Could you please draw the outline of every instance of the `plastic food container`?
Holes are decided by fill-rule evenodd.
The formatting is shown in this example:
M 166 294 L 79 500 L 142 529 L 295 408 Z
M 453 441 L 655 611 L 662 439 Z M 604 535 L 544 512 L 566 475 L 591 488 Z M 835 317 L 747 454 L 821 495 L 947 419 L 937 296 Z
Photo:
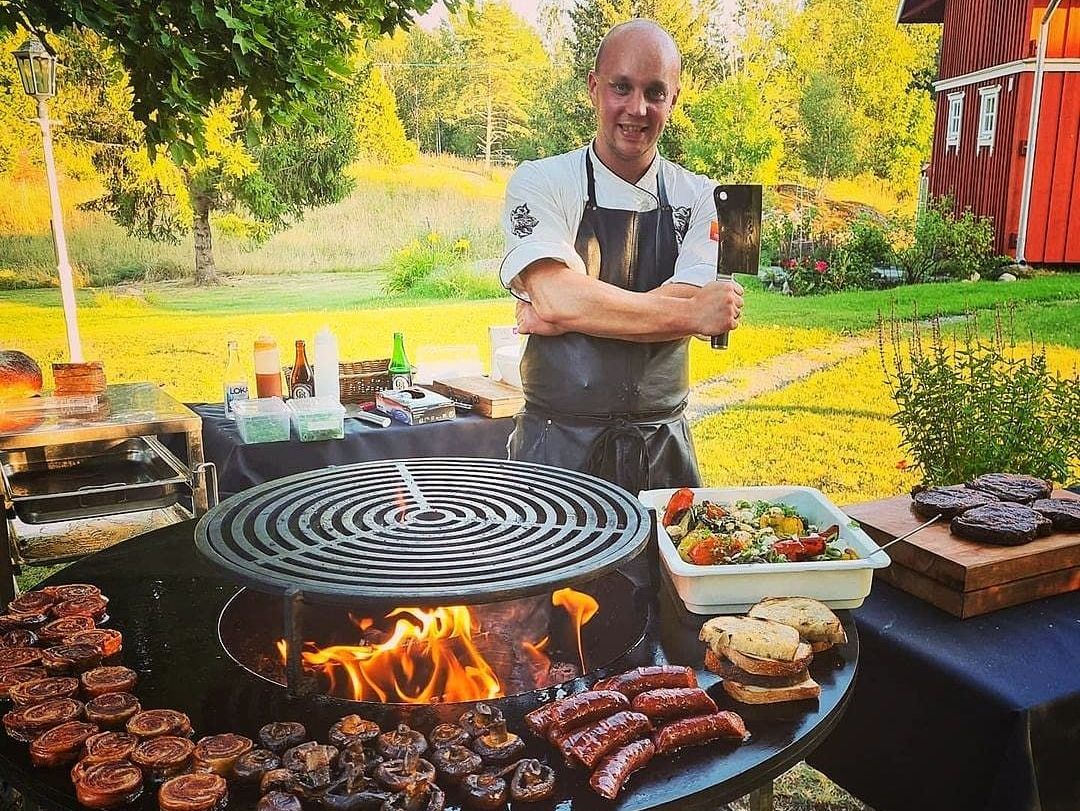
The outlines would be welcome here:
M 290 400 L 286 406 L 300 441 L 305 442 L 344 438 L 344 423 L 345 407 L 332 399 L 316 397 Z
M 271 397 L 237 401 L 233 404 L 237 427 L 243 442 L 247 444 L 282 441 L 287 441 L 290 437 L 290 423 L 289 412 L 280 397 Z
M 804 596 L 819 600 L 833 608 L 846 609 L 859 607 L 870 591 L 874 569 L 887 567 L 891 560 L 866 533 L 816 489 L 792 486 L 764 486 L 741 488 L 699 488 L 695 490 L 695 503 L 705 500 L 729 503 L 739 500 L 781 502 L 792 506 L 811 523 L 823 528 L 835 524 L 840 526 L 840 542 L 858 552 L 858 560 L 820 561 L 703 566 L 687 563 L 680 558 L 675 545 L 659 521 L 674 489 L 644 491 L 638 495 L 645 507 L 656 510 L 659 556 L 675 591 L 690 612 L 701 614 L 741 613 L 763 598 L 777 596 Z

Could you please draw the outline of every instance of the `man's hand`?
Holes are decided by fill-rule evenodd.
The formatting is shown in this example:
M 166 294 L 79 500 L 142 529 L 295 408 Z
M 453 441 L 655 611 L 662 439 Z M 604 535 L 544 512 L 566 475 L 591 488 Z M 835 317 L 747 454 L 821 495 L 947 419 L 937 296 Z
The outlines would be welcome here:
M 516 318 L 519 334 L 534 334 L 548 336 L 555 336 L 564 334 L 564 330 L 560 329 L 555 325 L 545 321 L 538 316 L 534 308 L 530 303 L 518 300 L 516 307 Z
M 744 302 L 742 286 L 733 281 L 723 280 L 709 283 L 697 290 L 687 304 L 691 307 L 696 321 L 694 333 L 698 335 L 716 336 L 729 332 L 738 327 Z

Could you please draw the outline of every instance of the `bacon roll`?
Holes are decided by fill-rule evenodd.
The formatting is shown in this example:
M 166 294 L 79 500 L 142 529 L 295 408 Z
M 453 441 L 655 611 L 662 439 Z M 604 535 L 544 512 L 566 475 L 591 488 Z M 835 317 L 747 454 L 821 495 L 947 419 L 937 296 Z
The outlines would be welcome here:
M 37 632 L 43 643 L 58 644 L 63 642 L 72 635 L 82 631 L 94 629 L 96 624 L 92 616 L 81 615 L 73 615 L 51 620 L 43 625 Z
M 281 760 L 279 756 L 267 749 L 259 748 L 254 748 L 239 756 L 233 766 L 233 775 L 242 782 L 256 784 L 260 782 L 263 775 L 267 772 L 281 767 Z
M 86 671 L 80 675 L 79 681 L 87 697 L 91 698 L 110 693 L 129 692 L 134 688 L 137 681 L 137 673 L 132 669 L 121 666 L 103 666 Z
M 303 724 L 296 722 L 287 722 L 272 722 L 265 725 L 259 730 L 258 738 L 263 747 L 279 754 L 305 741 L 307 737 L 307 731 Z
M 172 709 L 154 709 L 140 712 L 132 716 L 126 723 L 126 730 L 131 733 L 141 738 L 151 738 L 163 735 L 173 735 L 179 737 L 189 737 L 192 733 L 192 728 L 190 720 L 186 714 Z
M 38 635 L 33 631 L 27 628 L 15 628 L 0 633 L 0 648 L 23 647 L 33 647 L 38 644 L 39 639 Z
M 103 594 L 97 586 L 90 584 L 66 584 L 46 587 L 40 590 L 43 593 L 52 596 L 55 602 L 61 602 L 67 600 L 91 596 L 100 596 Z
M 9 690 L 9 696 L 16 707 L 22 707 L 41 703 L 48 700 L 58 698 L 74 698 L 78 691 L 78 680 L 72 677 L 48 677 L 35 681 L 28 681 L 14 685 Z
M 84 714 L 84 703 L 71 698 L 56 698 L 44 702 L 11 710 L 3 716 L 3 725 L 9 736 L 18 741 L 29 742 L 47 730 L 64 723 L 81 719 Z
M 42 653 L 41 649 L 30 647 L 7 647 L 0 649 L 0 670 L 37 666 L 41 663 Z
M 134 716 L 142 712 L 141 704 L 134 695 L 124 692 L 114 692 L 96 696 L 88 701 L 85 708 L 87 720 L 107 729 L 123 729 L 128 721 Z
M 127 761 L 117 761 L 95 764 L 81 769 L 75 784 L 75 793 L 80 804 L 93 809 L 111 809 L 131 803 L 141 795 L 143 790 L 143 775 L 138 767 Z
M 0 698 L 8 698 L 10 689 L 15 685 L 22 683 L 40 680 L 49 677 L 43 667 L 16 667 L 0 671 Z
M 30 615 L 41 615 L 48 614 L 51 606 L 57 602 L 57 598 L 46 591 L 30 591 L 11 601 L 6 608 L 10 614 Z
M 675 721 L 663 727 L 653 735 L 653 741 L 656 747 L 657 753 L 668 753 L 689 746 L 699 745 L 723 738 L 745 741 L 750 736 L 740 715 L 730 711 L 722 711 L 717 713 Z
M 122 644 L 123 638 L 121 633 L 114 629 L 94 628 L 77 631 L 62 640 L 66 644 L 89 644 L 97 646 L 101 651 L 103 658 L 108 658 L 119 654 L 122 650 Z
M 162 735 L 142 740 L 134 747 L 130 760 L 142 768 L 147 779 L 154 782 L 163 781 L 189 770 L 192 765 L 195 746 L 189 739 L 170 735 Z
M 73 762 L 77 759 L 80 751 L 87 739 L 99 731 L 96 725 L 78 721 L 71 721 L 55 726 L 43 733 L 31 742 L 29 749 L 32 763 L 38 767 L 52 767 Z
M 42 665 L 51 675 L 64 675 L 82 672 L 99 666 L 102 659 L 101 651 L 97 646 L 86 644 L 62 644 L 45 649 L 41 654 Z
M 53 605 L 50 610 L 54 618 L 58 618 L 76 615 L 84 615 L 92 617 L 97 624 L 103 624 L 107 618 L 107 607 L 108 599 L 102 595 L 89 595 L 66 599 Z
M 88 765 L 105 762 L 115 762 L 129 759 L 132 752 L 140 741 L 137 737 L 126 732 L 112 731 L 106 731 L 94 734 L 85 741 L 83 752 L 83 761 Z
M 161 811 L 213 811 L 224 807 L 227 800 L 227 783 L 220 775 L 209 773 L 193 773 L 172 778 L 164 783 L 158 791 L 158 800 Z
M 233 733 L 225 733 L 201 738 L 196 745 L 194 750 L 195 768 L 199 771 L 207 771 L 227 777 L 232 771 L 234 765 L 239 757 L 252 750 L 254 746 L 252 739 Z

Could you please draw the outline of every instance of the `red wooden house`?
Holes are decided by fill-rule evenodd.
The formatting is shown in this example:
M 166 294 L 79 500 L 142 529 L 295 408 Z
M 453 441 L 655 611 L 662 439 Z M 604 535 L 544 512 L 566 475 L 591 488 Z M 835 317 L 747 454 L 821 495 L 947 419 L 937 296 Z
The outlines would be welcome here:
M 959 211 L 969 207 L 977 214 L 991 216 L 995 225 L 995 249 L 1032 264 L 1080 264 L 1080 0 L 901 0 L 898 17 L 900 23 L 943 23 L 939 76 L 936 86 L 936 116 L 929 180 L 930 194 L 952 196 Z

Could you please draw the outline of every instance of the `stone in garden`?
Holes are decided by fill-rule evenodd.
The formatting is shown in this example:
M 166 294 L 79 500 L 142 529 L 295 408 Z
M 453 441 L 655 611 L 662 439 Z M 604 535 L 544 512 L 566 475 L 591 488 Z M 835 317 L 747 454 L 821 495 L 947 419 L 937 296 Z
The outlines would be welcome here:
M 999 275 L 998 281 L 1003 282 L 1009 282 L 1016 281 L 1018 277 L 1011 273 L 1006 273 Z

